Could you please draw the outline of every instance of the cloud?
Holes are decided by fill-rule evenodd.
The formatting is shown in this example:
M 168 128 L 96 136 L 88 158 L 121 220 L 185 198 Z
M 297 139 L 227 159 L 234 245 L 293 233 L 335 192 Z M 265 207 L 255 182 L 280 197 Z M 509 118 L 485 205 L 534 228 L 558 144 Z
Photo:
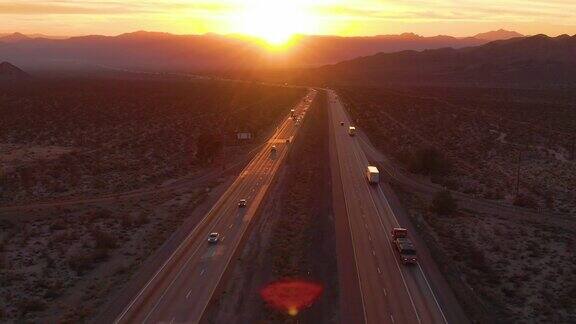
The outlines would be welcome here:
M 25 1 L 19 0 L 13 1 L 8 1 L 0 0 L 0 15 L 43 15 L 47 14 L 66 15 L 101 15 L 152 14 L 173 13 L 177 14 L 181 11 L 211 12 L 216 13 L 237 8 L 237 6 L 224 2 L 198 2 L 194 3 L 183 1 L 78 1 L 71 0 L 67 1 Z
M 576 12 L 576 0 L 494 0 L 489 2 L 484 0 L 461 0 L 457 1 L 449 0 L 432 1 L 428 0 L 392 0 L 386 1 L 360 0 L 358 1 L 343 1 L 336 5 L 318 5 L 315 11 L 327 18 L 334 17 L 338 19 L 347 18 L 357 20 L 373 20 L 377 19 L 388 20 L 425 20 L 436 21 L 440 20 L 453 21 L 469 20 L 474 21 L 539 21 L 552 18 L 559 19 L 572 24 L 576 23 L 574 12 Z

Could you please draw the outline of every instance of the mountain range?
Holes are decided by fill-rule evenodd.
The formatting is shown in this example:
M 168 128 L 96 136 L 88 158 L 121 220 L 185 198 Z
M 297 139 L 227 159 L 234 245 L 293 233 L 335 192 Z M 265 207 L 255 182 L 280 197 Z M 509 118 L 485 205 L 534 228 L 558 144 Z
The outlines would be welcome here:
M 12 62 L 27 69 L 46 69 L 65 66 L 107 66 L 128 69 L 165 70 L 173 70 L 193 72 L 222 69 L 240 69 L 252 65 L 263 67 L 316 67 L 382 52 L 394 52 L 404 50 L 417 50 L 434 49 L 447 47 L 460 48 L 481 45 L 497 37 L 523 36 L 517 33 L 500 30 L 471 37 L 459 38 L 448 36 L 425 37 L 410 33 L 398 35 L 387 35 L 364 37 L 310 36 L 295 36 L 290 47 L 280 51 L 270 51 L 263 46 L 260 41 L 252 38 L 233 35 L 225 36 L 212 34 L 198 35 L 178 35 L 143 31 L 113 36 L 105 36 L 95 35 L 57 39 L 27 35 L 16 33 L 0 37 L 0 59 Z
M 515 31 L 509 31 L 502 29 L 500 29 L 496 31 L 492 31 L 484 33 L 480 33 L 474 36 L 473 37 L 473 38 L 491 41 L 502 40 L 503 40 L 514 38 L 523 37 L 525 36 Z
M 381 53 L 315 69 L 308 74 L 308 78 L 333 83 L 337 82 L 362 84 L 403 83 L 441 83 L 524 84 L 555 85 L 576 84 L 576 36 L 562 35 L 554 38 L 543 35 L 535 36 L 495 41 L 480 46 L 457 49 L 449 48 L 419 51 L 402 51 L 394 53 Z

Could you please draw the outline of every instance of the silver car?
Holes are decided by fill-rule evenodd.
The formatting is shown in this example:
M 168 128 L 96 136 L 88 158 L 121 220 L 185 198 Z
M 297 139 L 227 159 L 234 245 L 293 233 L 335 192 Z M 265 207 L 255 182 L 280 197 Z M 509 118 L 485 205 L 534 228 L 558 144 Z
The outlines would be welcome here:
M 208 243 L 210 243 L 214 244 L 218 242 L 220 234 L 219 236 L 219 233 L 210 233 L 208 237 Z

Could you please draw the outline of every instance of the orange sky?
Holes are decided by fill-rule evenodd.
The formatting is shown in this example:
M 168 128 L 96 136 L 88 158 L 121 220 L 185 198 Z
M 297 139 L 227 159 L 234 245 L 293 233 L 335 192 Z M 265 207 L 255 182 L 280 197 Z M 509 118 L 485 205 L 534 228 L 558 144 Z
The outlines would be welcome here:
M 425 36 L 441 34 L 467 36 L 482 32 L 503 28 L 527 34 L 545 33 L 551 35 L 566 33 L 576 35 L 576 0 L 352 0 L 222 0 L 218 1 L 200 0 L 146 0 L 142 1 L 126 0 L 95 1 L 91 0 L 0 0 L 0 32 L 41 33 L 51 35 L 74 35 L 97 34 L 113 35 L 138 30 L 162 31 L 180 34 L 196 34 L 210 32 L 226 34 L 231 33 L 245 33 L 263 37 L 271 41 L 281 42 L 292 33 L 353 35 L 395 34 L 405 32 L 414 32 Z

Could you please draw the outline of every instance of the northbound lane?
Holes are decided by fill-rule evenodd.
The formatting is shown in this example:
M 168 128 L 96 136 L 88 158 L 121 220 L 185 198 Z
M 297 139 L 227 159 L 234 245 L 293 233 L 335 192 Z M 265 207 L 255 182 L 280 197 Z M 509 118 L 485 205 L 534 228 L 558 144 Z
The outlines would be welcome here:
M 393 227 L 399 227 L 399 222 L 394 209 L 381 187 L 369 185 L 364 174 L 366 167 L 370 164 L 357 137 L 349 137 L 347 127 L 351 123 L 336 92 L 329 90 L 330 122 L 335 142 L 338 164 L 347 214 L 362 301 L 362 309 L 366 323 L 448 323 L 450 315 L 452 322 L 466 321 L 465 317 L 451 316 L 454 312 L 445 312 L 446 306 L 433 287 L 440 286 L 444 289 L 448 285 L 431 285 L 424 269 L 419 262 L 416 266 L 406 266 L 400 263 L 391 241 L 390 233 Z M 423 244 L 416 245 L 419 251 L 423 248 Z M 416 236 L 415 231 L 411 231 L 411 236 Z M 340 126 L 343 121 L 345 126 Z M 434 266 L 433 271 L 438 271 Z

